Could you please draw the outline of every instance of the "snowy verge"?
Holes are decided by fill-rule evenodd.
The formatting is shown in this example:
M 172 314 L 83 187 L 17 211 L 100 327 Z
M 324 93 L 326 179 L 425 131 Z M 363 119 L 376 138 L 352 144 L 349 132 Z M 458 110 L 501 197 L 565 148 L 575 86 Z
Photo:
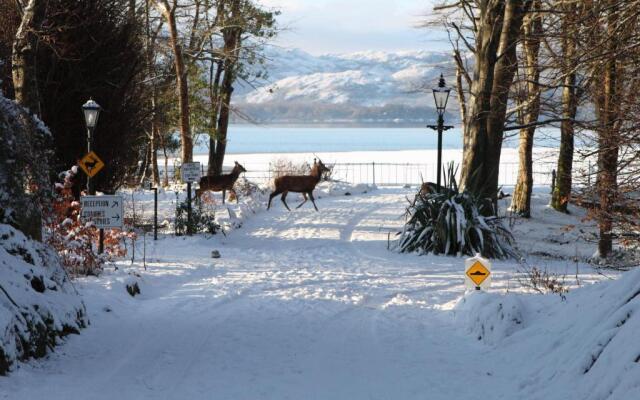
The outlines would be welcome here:
M 359 194 L 366 194 L 378 188 L 374 185 L 366 184 L 362 183 L 358 184 L 354 184 L 337 180 L 329 180 L 321 182 L 317 185 L 315 190 L 318 194 L 318 197 L 354 195 Z
M 636 339 L 640 328 L 640 268 L 622 275 L 617 280 L 598 283 L 578 289 L 563 297 L 555 295 L 526 295 L 483 293 L 472 293 L 465 296 L 456 306 L 457 318 L 467 331 L 486 342 L 494 345 L 494 350 L 504 354 L 506 369 L 511 359 L 527 360 L 526 364 L 512 365 L 511 368 L 526 368 L 518 373 L 529 378 L 520 384 L 521 398 L 534 399 L 558 399 L 577 398 L 587 400 L 640 398 L 640 342 Z
M 477 291 L 471 292 L 462 298 L 456 306 L 456 317 L 459 321 L 473 337 L 488 344 L 496 344 L 525 326 L 527 311 L 521 295 L 513 294 L 502 294 Z
M 26 238 L 21 232 L 5 224 L 0 224 L 0 375 L 5 374 L 11 370 L 16 361 L 36 357 L 42 357 L 57 344 L 60 338 L 71 333 L 77 333 L 88 324 L 85 307 L 80 297 L 72 286 L 55 253 L 43 245 Z

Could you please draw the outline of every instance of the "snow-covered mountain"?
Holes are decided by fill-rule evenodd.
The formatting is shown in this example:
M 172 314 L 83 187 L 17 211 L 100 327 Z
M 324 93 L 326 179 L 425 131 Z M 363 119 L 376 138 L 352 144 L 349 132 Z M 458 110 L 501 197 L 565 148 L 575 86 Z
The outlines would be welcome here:
M 246 86 L 239 88 L 235 95 L 236 107 L 258 121 L 306 123 L 329 122 L 366 122 L 391 121 L 407 123 L 420 123 L 433 118 L 431 87 L 436 84 L 440 73 L 448 75 L 453 71 L 450 54 L 426 51 L 372 52 L 361 52 L 345 54 L 330 54 L 315 56 L 298 49 L 279 49 L 271 48 L 266 55 L 269 79 L 256 88 Z M 456 110 L 453 103 L 449 110 Z

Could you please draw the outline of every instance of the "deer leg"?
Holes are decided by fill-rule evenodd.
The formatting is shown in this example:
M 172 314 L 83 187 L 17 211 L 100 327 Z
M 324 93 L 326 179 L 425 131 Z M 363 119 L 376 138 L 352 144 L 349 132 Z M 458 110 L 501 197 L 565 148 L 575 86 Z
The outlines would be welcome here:
M 281 200 L 287 209 L 287 210 L 291 211 L 291 210 L 286 202 L 286 197 L 288 193 L 288 191 L 284 191 L 281 197 Z
M 234 197 L 235 197 L 237 205 L 239 202 L 239 200 L 236 192 L 235 189 L 231 188 L 230 191 L 231 192 L 232 192 Z
M 271 205 L 272 199 L 276 196 L 281 193 L 281 191 L 275 190 L 275 191 L 271 193 L 269 198 L 267 210 L 269 210 Z
M 303 192 L 302 194 L 304 198 L 304 200 L 295 208 L 298 209 L 302 206 L 302 205 L 306 203 L 308 199 L 306 193 Z
M 311 198 L 311 200 L 316 211 L 319 211 L 316 205 L 312 192 L 310 192 L 308 193 L 310 200 Z
M 222 191 L 222 204 L 225 204 L 226 191 L 224 188 Z

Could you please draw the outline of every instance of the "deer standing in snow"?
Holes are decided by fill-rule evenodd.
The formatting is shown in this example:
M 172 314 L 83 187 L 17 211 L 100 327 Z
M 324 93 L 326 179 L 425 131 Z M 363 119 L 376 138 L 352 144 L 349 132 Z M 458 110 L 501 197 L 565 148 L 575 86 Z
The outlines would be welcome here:
M 238 197 L 233 187 L 239 176 L 242 172 L 246 172 L 246 170 L 242 165 L 235 161 L 235 165 L 231 173 L 217 176 L 205 176 L 200 179 L 199 185 L 199 189 L 196 190 L 196 197 L 200 200 L 201 195 L 206 191 L 222 191 L 222 203 L 225 204 L 226 191 L 228 190 L 233 193 L 237 203 L 238 201 Z
M 272 199 L 279 194 L 281 194 L 281 200 L 287 209 L 291 211 L 286 202 L 286 197 L 289 192 L 302 193 L 304 201 L 295 208 L 299 208 L 310 198 L 316 211 L 318 211 L 312 192 L 321 179 L 324 172 L 331 171 L 318 158 L 318 161 L 313 164 L 309 175 L 301 175 L 295 176 L 291 175 L 287 175 L 279 177 L 274 180 L 275 189 L 270 195 L 267 209 L 270 208 Z

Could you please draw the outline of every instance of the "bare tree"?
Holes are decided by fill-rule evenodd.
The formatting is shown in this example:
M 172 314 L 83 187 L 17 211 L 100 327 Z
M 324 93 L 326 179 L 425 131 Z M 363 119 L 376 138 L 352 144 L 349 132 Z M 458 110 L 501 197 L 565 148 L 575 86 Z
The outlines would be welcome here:
M 460 76 L 465 76 L 469 83 L 469 97 L 465 101 L 463 110 L 464 128 L 464 149 L 462 165 L 461 188 L 481 197 L 496 199 L 498 190 L 498 179 L 500 158 L 510 90 L 517 67 L 517 56 L 516 49 L 520 39 L 523 19 L 531 8 L 532 0 L 508 0 L 496 1 L 463 0 L 452 2 L 446 2 L 434 9 L 445 16 L 442 21 L 448 29 L 456 34 L 459 41 L 463 42 L 468 50 L 473 56 L 473 74 L 467 73 L 459 61 L 455 60 Z
M 541 97 L 539 55 L 542 32 L 542 20 L 541 5 L 539 0 L 535 0 L 533 6 L 533 12 L 526 15 L 523 27 L 523 54 L 524 96 L 519 96 L 521 105 L 519 122 L 525 127 L 520 129 L 519 156 L 519 170 L 517 182 L 511 205 L 511 211 L 529 219 L 531 213 L 531 197 L 533 186 L 533 151 L 534 135 L 540 112 L 540 95 Z
M 576 22 L 580 19 L 577 15 L 581 10 L 581 6 L 573 2 L 560 1 L 558 5 L 560 9 L 561 43 L 561 52 L 558 57 L 561 70 L 562 81 L 562 120 L 560 128 L 561 132 L 557 169 L 557 177 L 551 200 L 551 205 L 554 209 L 566 213 L 571 198 L 574 148 L 575 122 L 581 90 L 578 85 L 576 56 L 577 36 L 580 30 Z
M 190 124 L 189 91 L 188 71 L 186 67 L 183 53 L 183 49 L 177 23 L 176 14 L 176 10 L 178 6 L 178 0 L 173 0 L 171 4 L 166 0 L 153 0 L 155 5 L 166 21 L 169 31 L 169 38 L 174 60 L 179 109 L 179 121 L 181 144 L 181 158 L 183 163 L 193 161 L 193 145 L 192 134 Z
M 44 13 L 45 2 L 41 0 L 32 0 L 24 1 L 16 0 L 17 7 L 21 15 L 21 21 L 15 36 L 12 53 L 12 75 L 16 101 L 23 106 L 28 108 L 31 112 L 41 115 L 38 90 L 37 78 L 36 61 L 38 41 L 37 32 L 41 26 Z

